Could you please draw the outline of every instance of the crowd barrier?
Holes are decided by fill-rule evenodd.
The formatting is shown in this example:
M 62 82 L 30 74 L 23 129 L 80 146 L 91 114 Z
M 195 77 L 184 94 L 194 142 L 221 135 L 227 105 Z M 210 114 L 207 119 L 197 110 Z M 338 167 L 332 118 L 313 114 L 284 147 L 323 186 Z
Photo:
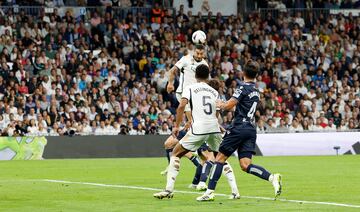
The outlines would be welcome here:
M 167 137 L 158 135 L 134 136 L 125 136 L 80 136 L 68 137 L 64 136 L 60 137 L 0 137 L 0 160 L 27 160 L 50 159 L 81 158 L 114 158 L 137 157 L 160 157 L 164 156 L 164 149 L 163 144 Z M 360 154 L 360 132 L 326 132 L 322 133 L 302 133 L 270 134 L 258 134 L 257 140 L 256 153 L 259 156 L 294 156 L 317 155 L 331 155 Z

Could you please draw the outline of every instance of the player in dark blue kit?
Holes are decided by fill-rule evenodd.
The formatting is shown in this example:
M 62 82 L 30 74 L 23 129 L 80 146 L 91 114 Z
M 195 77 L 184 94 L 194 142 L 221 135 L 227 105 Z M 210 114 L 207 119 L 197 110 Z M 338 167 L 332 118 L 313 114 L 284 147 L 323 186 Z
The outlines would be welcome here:
M 239 85 L 230 100 L 226 102 L 218 101 L 217 103 L 217 107 L 223 110 L 231 110 L 236 106 L 234 118 L 231 126 L 227 131 L 220 146 L 219 151 L 216 157 L 215 164 L 211 170 L 210 179 L 207 191 L 201 196 L 196 199 L 199 201 L 210 201 L 214 200 L 214 191 L 217 183 L 222 173 L 223 167 L 227 158 L 231 156 L 236 150 L 238 153 L 239 161 L 241 169 L 246 172 L 268 181 L 272 183 L 275 191 L 275 199 L 281 194 L 281 174 L 272 174 L 262 167 L 257 165 L 252 164 L 252 157 L 255 153 L 256 137 L 256 128 L 254 115 L 260 98 L 259 92 L 255 86 L 255 80 L 259 70 L 259 65 L 255 62 L 251 61 L 246 64 L 244 71 L 244 82 Z

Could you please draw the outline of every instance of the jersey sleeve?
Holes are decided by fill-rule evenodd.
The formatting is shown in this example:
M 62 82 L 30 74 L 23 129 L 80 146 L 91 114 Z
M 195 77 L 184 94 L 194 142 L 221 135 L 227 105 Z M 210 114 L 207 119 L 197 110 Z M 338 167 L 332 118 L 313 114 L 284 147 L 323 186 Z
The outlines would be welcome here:
M 239 101 L 240 101 L 242 97 L 244 94 L 244 88 L 243 86 L 239 86 L 241 87 L 237 88 L 232 96 L 232 98 L 234 98 Z
M 182 70 L 186 63 L 186 56 L 184 56 L 177 62 L 176 62 L 175 66 L 180 70 Z
M 184 98 L 190 101 L 191 95 L 191 90 L 190 86 L 189 86 L 185 87 L 185 88 L 182 93 L 182 98 Z

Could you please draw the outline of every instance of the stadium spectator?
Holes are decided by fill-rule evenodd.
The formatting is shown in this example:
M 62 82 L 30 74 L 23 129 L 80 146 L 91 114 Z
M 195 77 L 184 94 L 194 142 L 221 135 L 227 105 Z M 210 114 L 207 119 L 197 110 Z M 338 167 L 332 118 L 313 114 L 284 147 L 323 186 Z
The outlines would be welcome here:
M 289 132 L 303 132 L 304 129 L 303 128 L 299 123 L 299 121 L 295 118 L 294 120 L 293 118 L 292 124 L 289 128 Z
M 224 81 L 219 93 L 222 99 L 230 98 L 242 78 L 242 65 L 249 59 L 257 60 L 262 68 L 256 83 L 262 95 L 257 114 L 259 132 L 292 131 L 326 131 L 359 129 L 360 108 L 359 63 L 360 50 L 358 37 L 360 30 L 358 25 L 360 18 L 351 15 L 310 12 L 305 17 L 303 13 L 289 13 L 278 11 L 277 15 L 250 13 L 247 17 L 235 16 L 210 18 L 185 14 L 182 8 L 174 17 L 156 3 L 149 16 L 128 14 L 122 19 L 111 9 L 99 9 L 90 13 L 89 17 L 55 8 L 52 13 L 27 14 L 23 9 L 18 13 L 2 9 L 4 15 L 1 19 L 0 38 L 0 128 L 3 135 L 25 134 L 34 135 L 110 134 L 115 132 L 122 134 L 166 134 L 172 127 L 177 103 L 173 94 L 166 94 L 167 71 L 182 56 L 192 51 L 191 33 L 199 28 L 207 33 L 207 54 L 212 76 Z M 288 1 L 279 8 L 300 7 L 347 8 L 355 5 L 350 1 L 341 3 L 314 1 Z M 129 5 L 132 1 L 101 1 L 106 5 Z M 228 126 L 232 118 L 232 113 L 224 113 L 221 119 L 224 126 Z M 94 1 L 87 0 L 88 5 L 99 5 Z M 42 4 L 55 4 L 51 0 Z M 140 6 L 145 3 L 138 1 Z
M 161 129 L 159 131 L 159 135 L 170 135 L 171 133 L 171 131 L 168 126 L 167 123 L 163 123 Z

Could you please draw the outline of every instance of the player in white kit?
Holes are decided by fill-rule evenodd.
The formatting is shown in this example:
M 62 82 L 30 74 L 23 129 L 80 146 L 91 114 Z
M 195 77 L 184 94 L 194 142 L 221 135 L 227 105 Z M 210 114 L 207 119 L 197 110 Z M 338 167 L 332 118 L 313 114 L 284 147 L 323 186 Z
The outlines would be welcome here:
M 182 97 L 180 101 L 180 104 L 177 110 L 175 127 L 172 134 L 177 135 L 180 131 L 179 127 L 182 122 L 183 116 L 187 104 L 189 104 L 192 123 L 190 129 L 187 133 L 174 148 L 168 169 L 167 178 L 167 183 L 165 191 L 159 192 L 154 194 L 154 197 L 160 199 L 173 197 L 174 186 L 176 178 L 179 172 L 180 166 L 180 158 L 190 151 L 195 151 L 206 141 L 210 148 L 215 151 L 218 151 L 222 137 L 217 117 L 216 102 L 219 96 L 218 92 L 206 83 L 209 77 L 209 69 L 207 65 L 203 64 L 197 66 L 195 76 L 198 82 L 182 89 Z M 236 187 L 237 194 L 234 196 L 239 197 L 238 192 Z
M 204 58 L 205 56 L 205 50 L 203 45 L 196 45 L 195 48 L 194 52 L 192 54 L 188 54 L 182 57 L 175 65 L 170 71 L 169 82 L 167 86 L 167 92 L 169 93 L 173 91 L 174 89 L 174 81 L 176 74 L 176 72 L 180 71 L 180 74 L 179 85 L 176 91 L 176 96 L 179 102 L 180 102 L 182 94 L 184 88 L 190 85 L 197 83 L 195 76 L 195 71 L 197 66 L 203 64 L 207 65 L 208 67 L 208 64 Z M 190 111 L 190 108 L 187 106 L 185 110 L 186 111 Z
M 195 46 L 195 50 L 191 53 L 184 56 L 171 68 L 169 72 L 170 74 L 167 87 L 167 92 L 170 93 L 174 90 L 174 80 L 177 72 L 181 72 L 180 73 L 179 85 L 176 91 L 176 99 L 180 102 L 183 90 L 186 86 L 194 84 L 197 82 L 195 76 L 195 70 L 198 65 L 204 64 L 208 66 L 208 64 L 204 58 L 205 56 L 205 47 L 200 44 Z M 182 131 L 178 137 L 171 136 L 166 140 L 164 144 L 168 160 L 170 159 L 174 147 L 182 137 L 186 133 Z M 191 185 L 194 189 L 199 182 L 202 168 L 202 167 L 197 157 L 193 156 L 191 152 L 190 152 L 185 155 L 188 159 L 192 161 L 197 168 L 194 179 Z M 191 118 L 190 107 L 188 103 L 185 108 L 185 112 L 187 119 L 187 126 L 184 128 L 188 128 L 191 123 Z M 202 153 L 205 158 L 203 159 L 209 158 L 210 156 L 208 151 L 203 151 Z M 160 173 L 166 175 L 168 170 L 166 169 Z

